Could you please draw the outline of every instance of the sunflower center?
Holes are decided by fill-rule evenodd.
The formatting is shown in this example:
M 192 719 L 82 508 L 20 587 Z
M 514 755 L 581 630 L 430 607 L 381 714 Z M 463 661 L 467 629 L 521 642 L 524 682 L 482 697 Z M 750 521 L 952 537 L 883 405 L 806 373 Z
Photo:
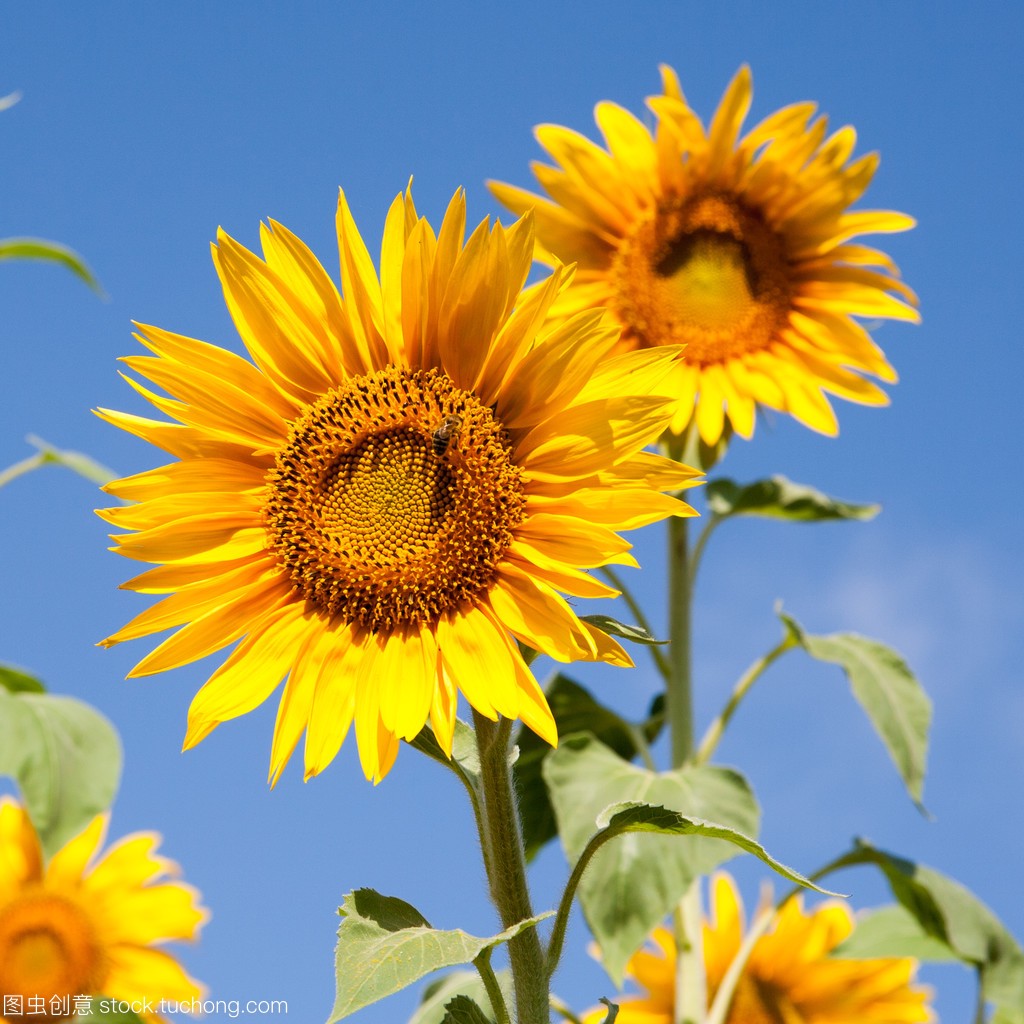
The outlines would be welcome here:
M 20 997 L 26 1020 L 55 1021 L 69 1019 L 62 1011 L 61 1000 L 100 991 L 105 975 L 103 955 L 91 923 L 79 906 L 64 897 L 38 892 L 29 892 L 0 909 L 0 995 Z
M 613 269 L 616 291 L 616 308 L 627 334 L 643 347 L 685 343 L 687 362 L 703 364 L 717 362 L 765 348 L 787 322 L 792 292 L 783 240 L 756 214 L 728 195 L 712 192 L 660 205 L 649 218 L 642 220 L 617 253 Z
M 439 371 L 391 368 L 353 379 L 326 394 L 297 420 L 267 479 L 270 491 L 264 515 L 271 546 L 300 593 L 318 611 L 379 632 L 436 621 L 441 614 L 469 602 L 493 583 L 500 560 L 512 540 L 512 530 L 524 517 L 525 496 L 520 471 L 512 461 L 509 437 L 490 409 Z

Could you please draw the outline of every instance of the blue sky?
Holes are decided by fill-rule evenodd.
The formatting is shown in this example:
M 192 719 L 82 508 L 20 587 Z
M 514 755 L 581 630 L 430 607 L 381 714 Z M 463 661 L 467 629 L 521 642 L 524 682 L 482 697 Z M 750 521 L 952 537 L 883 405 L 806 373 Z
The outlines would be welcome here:
M 827 440 L 777 416 L 759 425 L 754 443 L 734 445 L 723 471 L 742 480 L 778 472 L 849 499 L 882 502 L 885 512 L 871 524 L 801 527 L 747 521 L 722 530 L 707 557 L 696 618 L 699 725 L 716 713 L 738 672 L 776 640 L 775 599 L 813 631 L 858 630 L 895 646 L 908 658 L 937 703 L 925 820 L 916 813 L 836 669 L 785 659 L 758 685 L 720 751 L 748 775 L 764 807 L 763 842 L 782 860 L 809 871 L 858 834 L 948 872 L 975 890 L 1024 938 L 1019 872 L 1024 721 L 1019 387 L 1022 382 L 1019 165 L 1021 156 L 1019 45 L 1024 19 L 1018 6 L 907 2 L 898 4 L 486 3 L 370 4 L 5 4 L 0 35 L 0 95 L 20 89 L 23 102 L 0 116 L 0 236 L 30 234 L 64 241 L 86 256 L 110 296 L 104 302 L 54 266 L 0 264 L 0 467 L 27 456 L 26 433 L 90 453 L 127 475 L 157 464 L 159 454 L 93 418 L 95 405 L 144 411 L 116 373 L 116 357 L 133 352 L 132 318 L 237 348 L 207 249 L 218 226 L 255 247 L 261 218 L 274 217 L 301 235 L 333 272 L 336 189 L 342 184 L 373 250 L 390 200 L 414 174 L 417 205 L 435 221 L 457 185 L 466 186 L 471 220 L 499 212 L 482 183 L 492 177 L 529 185 L 533 125 L 550 120 L 593 134 L 592 105 L 606 97 L 637 111 L 658 86 L 658 63 L 672 63 L 693 106 L 706 118 L 741 62 L 754 69 L 754 120 L 789 102 L 813 98 L 832 119 L 858 128 L 858 152 L 881 151 L 882 165 L 862 207 L 903 209 L 920 220 L 916 231 L 882 240 L 922 299 L 922 326 L 883 325 L 876 336 L 902 377 L 888 409 L 840 408 L 841 437 Z M 213 666 L 199 665 L 151 680 L 123 681 L 145 644 L 104 652 L 93 645 L 140 609 L 140 598 L 116 590 L 132 567 L 108 552 L 95 489 L 68 474 L 49 469 L 17 481 L 0 496 L 1 658 L 34 669 L 54 690 L 86 698 L 116 722 L 126 746 L 126 771 L 111 834 L 154 827 L 214 910 L 201 944 L 181 956 L 218 998 L 288 999 L 292 1020 L 324 1020 L 332 1002 L 333 913 L 344 892 L 364 884 L 413 901 L 436 926 L 495 931 L 462 795 L 444 772 L 407 749 L 381 787 L 363 782 L 351 743 L 327 773 L 306 786 L 294 764 L 273 793 L 265 786 L 273 707 L 227 725 L 186 756 L 179 753 L 188 702 Z M 611 987 L 585 953 L 586 931 L 577 923 L 556 989 L 580 1009 Z M 578 671 L 608 703 L 636 711 L 656 689 L 644 662 L 636 672 Z M 974 994 L 966 971 L 928 971 L 942 1020 L 966 1020 Z M 634 536 L 650 602 L 657 604 L 663 537 L 657 526 Z M 553 906 L 566 870 L 559 850 L 549 847 L 535 867 L 537 908 Z M 403 1020 L 416 1001 L 410 991 L 355 1018 L 370 1024 Z M 879 902 L 884 894 L 871 875 L 842 877 L 858 907 Z M 735 861 L 749 904 L 756 898 L 759 870 Z

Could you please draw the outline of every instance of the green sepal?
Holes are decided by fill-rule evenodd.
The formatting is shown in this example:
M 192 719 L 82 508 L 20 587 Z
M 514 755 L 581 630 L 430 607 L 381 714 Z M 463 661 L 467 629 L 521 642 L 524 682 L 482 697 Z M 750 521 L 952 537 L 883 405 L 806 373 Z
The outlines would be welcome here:
M 45 854 L 49 857 L 87 826 L 94 816 L 110 808 L 116 794 L 122 767 L 122 751 L 118 734 L 109 721 L 92 707 L 73 698 L 33 692 L 10 693 L 0 688 L 0 774 L 15 778 Z
M 669 641 L 658 639 L 643 627 L 633 624 L 625 624 L 608 615 L 598 614 L 580 616 L 581 620 L 589 623 L 606 634 L 634 643 L 642 645 L 665 645 Z
M 41 680 L 19 668 L 8 664 L 0 664 L 0 686 L 10 693 L 45 693 L 46 689 Z
M 52 241 L 27 237 L 0 238 L 0 259 L 16 259 L 39 260 L 56 263 L 69 270 L 102 298 L 106 296 L 98 280 L 80 255 L 68 246 Z
M 559 737 L 588 731 L 623 759 L 630 760 L 639 752 L 636 727 L 599 702 L 585 688 L 559 672 L 545 687 L 545 693 L 557 726 Z M 542 764 L 553 748 L 529 729 L 520 726 L 514 739 L 519 749 L 519 757 L 514 770 L 514 779 L 519 801 L 523 840 L 527 859 L 532 859 L 546 843 L 557 835 L 557 825 L 547 788 L 542 775 Z
M 878 514 L 881 506 L 873 504 L 855 504 L 835 499 L 812 487 L 796 483 L 779 474 L 770 478 L 742 485 L 726 477 L 709 481 L 703 493 L 709 509 L 719 519 L 740 515 L 757 516 L 800 522 L 817 522 L 835 520 L 870 520 Z
M 476 971 L 455 971 L 432 982 L 425 988 L 420 1004 L 407 1024 L 442 1024 L 447 1005 L 455 995 L 465 995 L 474 1001 L 482 1008 L 493 1016 L 493 1010 L 482 979 Z M 512 1005 L 513 995 L 511 973 L 505 969 L 495 973 L 507 1005 Z
M 411 741 L 410 745 L 455 773 L 469 790 L 475 794 L 480 794 L 480 761 L 474 731 L 468 724 L 460 720 L 456 720 L 453 738 L 451 758 L 446 755 L 429 725 L 425 725 L 418 735 Z
M 398 898 L 383 896 L 371 889 L 363 888 L 347 894 L 339 911 L 342 917 L 336 951 L 336 1000 L 327 1024 L 343 1019 L 362 1008 L 410 985 L 436 970 L 472 962 L 482 951 L 495 947 L 550 916 L 543 914 L 521 922 L 490 938 L 478 938 L 460 930 L 434 930 L 416 908 Z
M 621 983 L 625 962 L 680 900 L 693 880 L 741 852 L 731 840 L 734 835 L 757 836 L 760 809 L 744 777 L 734 770 L 719 766 L 692 766 L 661 774 L 632 765 L 591 735 L 564 736 L 558 749 L 546 757 L 542 769 L 551 797 L 565 854 L 571 864 L 577 863 L 593 839 L 598 818 L 613 803 L 658 804 L 671 810 L 661 812 L 721 823 L 728 832 L 712 839 L 698 832 L 684 843 L 665 835 L 627 835 L 597 852 L 584 874 L 579 891 L 582 906 L 612 980 Z M 637 831 L 657 831 L 636 818 Z M 675 820 L 665 819 L 669 832 Z
M 922 802 L 932 708 L 930 699 L 901 656 L 891 648 L 874 640 L 850 633 L 841 633 L 824 636 L 809 634 L 790 616 L 777 611 L 788 635 L 814 659 L 840 665 L 847 677 L 854 695 L 882 740 L 912 799 L 922 813 L 927 814 Z
M 894 896 L 916 921 L 923 932 L 947 946 L 959 960 L 974 967 L 979 973 L 983 997 L 1005 1015 L 1017 1012 L 1024 1004 L 1024 952 L 1014 937 L 990 909 L 958 882 L 928 867 L 882 851 L 859 839 L 854 850 L 836 863 L 837 868 L 870 863 L 881 870 Z
M 455 996 L 445 1007 L 445 1014 L 442 1020 L 442 1024 L 493 1024 L 493 1019 L 487 1016 L 473 999 L 463 994 Z

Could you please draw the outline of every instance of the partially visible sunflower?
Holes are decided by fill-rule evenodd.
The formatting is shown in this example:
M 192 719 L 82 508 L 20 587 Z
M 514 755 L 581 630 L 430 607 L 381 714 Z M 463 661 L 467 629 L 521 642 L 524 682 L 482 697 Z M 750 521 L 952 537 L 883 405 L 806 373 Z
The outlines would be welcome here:
M 631 664 L 619 643 L 581 619 L 561 594 L 600 598 L 618 593 L 580 569 L 635 562 L 617 531 L 694 511 L 670 493 L 694 484 L 696 473 L 642 449 L 666 428 L 674 405 L 664 382 L 679 354 L 673 349 L 613 355 L 619 331 L 599 313 L 584 312 L 555 327 L 545 317 L 570 276 L 561 268 L 521 302 L 534 248 L 532 217 L 506 228 L 484 221 L 465 242 L 465 201 L 457 192 L 436 235 L 407 194 L 397 197 L 386 219 L 378 276 L 342 193 L 337 220 L 344 299 L 307 246 L 278 223 L 262 229 L 262 260 L 222 232 L 212 253 L 230 312 L 254 363 L 218 347 L 146 326 L 138 338 L 154 355 L 123 360 L 173 396 L 165 398 L 131 383 L 176 425 L 103 409 L 99 415 L 169 451 L 177 462 L 109 485 L 108 492 L 137 503 L 100 513 L 125 533 L 115 537 L 120 554 L 159 565 L 124 585 L 132 591 L 168 595 L 103 643 L 111 644 L 181 626 L 136 666 L 131 675 L 149 675 L 191 662 L 242 640 L 192 701 L 185 747 L 266 700 L 284 679 L 271 756 L 271 780 L 277 779 L 305 730 L 305 777 L 317 774 L 335 757 L 353 720 L 363 772 L 376 782 L 391 769 L 401 739 L 412 740 L 429 718 L 440 745 L 451 753 L 458 692 L 483 716 L 517 718 L 553 745 L 557 740 L 554 718 L 515 641 L 562 661 L 581 659 Z
M 800 895 L 785 902 L 771 931 L 757 940 L 736 989 L 724 1024 L 918 1024 L 934 1019 L 928 1007 L 929 990 L 912 985 L 917 963 L 912 958 L 842 959 L 828 955 L 854 930 L 853 916 L 845 905 L 832 900 L 805 914 Z M 621 998 L 617 1024 L 673 1024 L 676 947 L 670 930 L 662 927 L 655 930 L 650 938 L 654 949 L 642 949 L 630 959 L 626 971 L 647 993 Z M 732 878 L 722 871 L 712 878 L 712 915 L 704 927 L 704 951 L 709 1003 L 713 998 L 742 942 L 744 925 L 742 904 Z M 584 1014 L 584 1024 L 599 1024 L 607 1011 L 601 1008 Z
M 730 84 L 707 130 L 687 104 L 673 69 L 662 66 L 663 94 L 647 101 L 657 121 L 653 134 L 633 114 L 610 102 L 598 103 L 595 114 L 609 151 L 568 128 L 542 124 L 535 133 L 557 166 L 532 165 L 550 200 L 501 182 L 489 184 L 496 197 L 517 214 L 533 208 L 537 220 L 538 260 L 579 264 L 574 283 L 552 308 L 555 315 L 569 315 L 584 309 L 609 308 L 622 327 L 625 346 L 639 348 L 685 344 L 683 361 L 674 369 L 672 387 L 679 400 L 670 429 L 680 434 L 694 417 L 702 440 L 714 445 L 728 424 L 743 437 L 752 436 L 757 404 L 782 410 L 817 431 L 835 435 L 838 421 L 823 391 L 865 404 L 886 404 L 887 395 L 861 373 L 895 382 L 895 372 L 854 315 L 917 321 L 916 300 L 886 253 L 850 241 L 857 235 L 907 230 L 915 221 L 900 212 L 847 210 L 866 189 L 879 163 L 875 153 L 850 162 L 856 132 L 848 126 L 826 138 L 827 122 L 810 102 L 779 109 L 741 137 L 752 94 L 751 71 L 743 66 Z
M 195 939 L 208 916 L 195 889 L 171 878 L 179 873 L 176 864 L 155 854 L 160 838 L 155 833 L 136 833 L 123 838 L 97 857 L 107 832 L 107 815 L 99 816 L 44 864 L 38 836 L 25 810 L 10 797 L 0 798 L 0 1023 L 69 1020 L 62 1009 L 77 996 L 98 995 L 130 1001 L 191 1000 L 202 996 L 203 990 L 170 954 L 156 947 L 167 941 Z M 163 1021 L 157 1014 L 143 1014 L 147 1022 Z M 24 1011 L 12 1014 L 11 1008 L 20 1005 Z

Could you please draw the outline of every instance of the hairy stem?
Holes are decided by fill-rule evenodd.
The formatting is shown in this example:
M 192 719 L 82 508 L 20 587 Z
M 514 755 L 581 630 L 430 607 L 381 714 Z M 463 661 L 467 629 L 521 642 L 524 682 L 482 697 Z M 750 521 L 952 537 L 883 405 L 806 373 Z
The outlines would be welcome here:
M 525 857 L 513 789 L 509 756 L 510 720 L 502 719 L 496 724 L 474 710 L 474 722 L 480 759 L 483 794 L 483 836 L 490 894 L 505 929 L 533 916 L 526 877 Z M 531 927 L 512 938 L 508 943 L 519 1024 L 548 1024 L 550 1019 L 548 981 L 544 955 L 536 929 Z

